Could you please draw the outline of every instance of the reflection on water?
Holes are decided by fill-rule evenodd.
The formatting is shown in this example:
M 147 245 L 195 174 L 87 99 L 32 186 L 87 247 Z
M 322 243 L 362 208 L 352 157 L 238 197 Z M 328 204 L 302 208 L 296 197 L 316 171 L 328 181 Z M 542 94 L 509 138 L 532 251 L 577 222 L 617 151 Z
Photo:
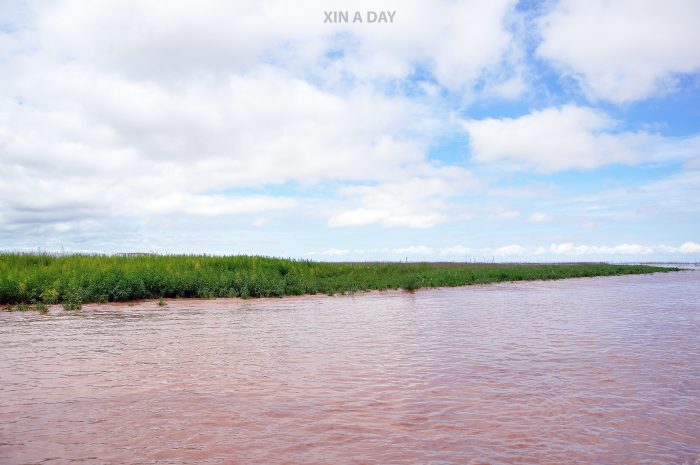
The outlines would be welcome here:
M 422 464 L 592 464 L 693 464 L 700 455 L 700 272 L 681 273 L 512 284 L 349 296 L 251 300 L 172 301 L 163 310 L 154 301 L 134 305 L 87 306 L 77 312 L 0 314 L 0 464 L 59 463 Z

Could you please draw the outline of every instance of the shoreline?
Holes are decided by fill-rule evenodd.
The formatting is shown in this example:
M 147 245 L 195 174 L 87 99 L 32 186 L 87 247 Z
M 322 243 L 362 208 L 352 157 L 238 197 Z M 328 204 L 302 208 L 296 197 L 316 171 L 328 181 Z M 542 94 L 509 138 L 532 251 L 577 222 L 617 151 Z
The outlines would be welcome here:
M 380 295 L 394 297 L 428 291 L 439 291 L 463 288 L 475 288 L 479 289 L 501 285 L 519 285 L 529 283 L 542 283 L 588 279 L 619 278 L 637 276 L 649 276 L 661 273 L 697 271 L 693 268 L 677 268 L 643 273 L 635 273 L 538 279 L 523 279 L 508 281 L 497 281 L 449 286 L 429 286 L 412 289 L 393 288 L 387 289 L 364 289 L 332 294 L 319 293 L 309 294 L 291 294 L 279 296 L 241 297 L 184 297 L 148 298 L 120 301 L 98 302 L 86 302 L 76 309 L 67 309 L 60 303 L 48 305 L 45 311 L 38 311 L 33 308 L 22 310 L 3 308 L 3 313 L 38 313 L 42 314 L 73 313 L 80 310 L 90 311 L 99 310 L 108 310 L 111 306 L 119 309 L 158 310 L 181 309 L 188 308 L 188 304 L 197 303 L 220 303 L 224 305 L 248 303 L 258 303 L 288 301 L 302 301 L 316 299 L 349 298 L 364 296 Z

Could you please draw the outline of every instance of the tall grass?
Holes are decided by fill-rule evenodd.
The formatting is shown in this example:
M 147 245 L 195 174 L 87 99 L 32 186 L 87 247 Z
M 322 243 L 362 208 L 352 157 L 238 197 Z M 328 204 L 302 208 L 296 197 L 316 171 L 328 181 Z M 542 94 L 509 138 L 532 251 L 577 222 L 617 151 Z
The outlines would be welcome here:
M 535 280 L 645 273 L 675 270 L 671 268 L 638 265 L 584 264 L 478 264 L 444 263 L 333 263 L 251 256 L 155 255 L 133 256 L 79 255 L 58 256 L 43 254 L 0 254 L 0 304 L 39 303 L 47 305 L 61 303 L 67 308 L 79 308 L 82 303 L 132 300 L 146 298 L 201 297 L 260 297 L 324 293 L 329 294 L 353 292 L 364 290 L 401 289 L 412 290 L 425 287 L 470 285 L 504 281 Z

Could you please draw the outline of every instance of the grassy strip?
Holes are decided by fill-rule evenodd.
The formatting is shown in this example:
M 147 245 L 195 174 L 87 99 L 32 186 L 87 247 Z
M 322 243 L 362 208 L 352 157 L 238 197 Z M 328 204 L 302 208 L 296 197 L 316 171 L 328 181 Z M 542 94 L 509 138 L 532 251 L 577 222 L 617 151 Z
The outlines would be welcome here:
M 507 281 L 560 279 L 564 278 L 648 273 L 678 269 L 636 265 L 616 265 L 596 263 L 578 264 L 478 264 L 456 263 L 329 263 L 250 256 L 235 256 L 219 257 L 195 255 L 159 255 L 125 256 L 81 255 L 57 256 L 42 254 L 0 254 L 0 304 L 10 304 L 25 310 L 28 304 L 38 305 L 41 310 L 46 305 L 61 303 L 68 309 L 77 309 L 83 303 L 133 300 L 146 298 L 181 297 L 259 297 L 310 294 L 333 294 L 368 290 L 401 289 L 412 290 L 425 287 L 456 286 Z

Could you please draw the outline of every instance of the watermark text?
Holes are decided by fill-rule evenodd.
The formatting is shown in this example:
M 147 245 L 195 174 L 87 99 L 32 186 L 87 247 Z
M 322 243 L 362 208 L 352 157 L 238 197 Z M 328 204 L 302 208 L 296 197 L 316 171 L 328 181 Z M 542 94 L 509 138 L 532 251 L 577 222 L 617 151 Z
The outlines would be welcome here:
M 383 23 L 390 24 L 394 23 L 396 11 L 374 11 L 370 10 L 366 11 L 344 11 L 339 10 L 335 11 L 324 11 L 324 23 L 329 23 L 333 24 L 342 23 L 376 23 L 378 24 Z

